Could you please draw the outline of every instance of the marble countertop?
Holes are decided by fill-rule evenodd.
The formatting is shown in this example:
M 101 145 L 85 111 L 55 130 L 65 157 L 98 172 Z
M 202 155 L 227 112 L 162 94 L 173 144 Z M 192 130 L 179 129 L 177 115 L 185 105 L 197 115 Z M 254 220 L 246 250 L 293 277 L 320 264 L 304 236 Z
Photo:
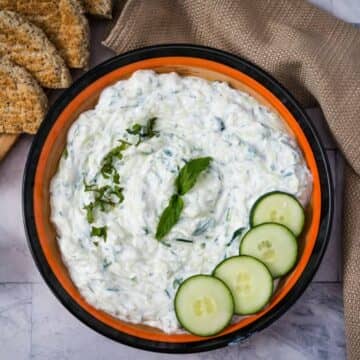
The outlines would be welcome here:
M 344 161 L 330 135 L 319 109 L 309 109 L 308 113 L 320 133 L 326 148 L 335 181 L 336 199 L 336 210 L 330 242 L 321 265 L 314 279 L 305 292 L 291 309 L 270 327 L 240 344 L 207 353 L 188 355 L 163 355 L 141 351 L 114 342 L 98 334 L 81 323 L 60 304 L 47 287 L 37 271 L 27 246 L 22 220 L 21 199 L 21 184 L 25 160 L 32 140 L 31 136 L 22 136 L 5 160 L 0 164 L 0 336 L 0 359 L 72 360 L 83 359 L 190 359 L 252 359 L 303 360 L 334 359 L 340 360 L 345 358 L 345 345 L 341 274 L 341 217 Z M 312 1 L 350 22 L 360 23 L 360 0 L 313 0 Z M 96 44 L 92 50 L 91 62 L 92 66 L 112 56 L 112 52 L 102 47 L 100 42 L 107 30 L 107 22 L 92 21 L 92 43 Z

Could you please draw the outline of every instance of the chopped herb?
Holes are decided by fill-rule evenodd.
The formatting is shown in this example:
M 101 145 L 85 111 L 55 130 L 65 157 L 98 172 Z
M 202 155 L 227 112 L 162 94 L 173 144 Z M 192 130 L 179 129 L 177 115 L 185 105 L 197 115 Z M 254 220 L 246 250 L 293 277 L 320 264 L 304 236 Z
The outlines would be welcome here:
M 220 131 L 224 131 L 225 129 L 225 125 L 223 120 L 219 117 L 215 116 L 215 118 L 218 123 L 219 129 Z
M 93 211 L 95 207 L 95 204 L 92 202 L 84 206 L 84 208 L 86 211 L 86 217 L 89 224 L 93 223 L 94 221 L 94 216 Z
M 181 238 L 177 238 L 174 240 L 181 242 L 189 243 L 193 243 L 193 240 L 185 239 Z
M 113 180 L 115 184 L 119 184 L 120 182 L 120 176 L 118 172 L 115 172 L 113 175 Z
M 184 205 L 183 201 L 179 195 L 175 194 L 171 198 L 168 205 L 164 210 L 160 217 L 155 236 L 157 240 L 160 240 L 169 233 L 171 229 L 178 221 Z
M 115 184 L 114 189 L 113 187 L 110 191 L 110 195 L 111 194 L 117 197 L 118 199 L 118 203 L 119 203 L 123 202 L 124 198 L 123 194 L 122 191 L 123 193 L 123 188 L 120 187 L 116 185 Z
M 64 159 L 67 159 L 68 157 L 68 152 L 67 148 L 65 148 L 62 155 Z
M 127 132 L 132 135 L 136 135 L 140 134 L 141 130 L 142 130 L 142 126 L 139 124 L 137 123 L 133 125 L 132 128 L 130 128 L 126 129 Z
M 108 211 L 117 204 L 121 203 L 124 199 L 122 192 L 124 189 L 116 185 L 112 188 L 109 184 L 102 187 L 98 188 L 94 185 L 87 185 L 84 180 L 85 191 L 89 191 L 94 192 L 94 201 L 84 206 L 87 214 L 87 220 L 90 224 L 94 222 L 94 209 L 99 208 L 102 212 Z M 118 198 L 118 201 L 116 202 L 111 198 L 112 194 Z
M 181 169 L 175 183 L 176 184 L 177 192 L 181 195 L 186 194 L 195 184 L 200 173 L 207 169 L 212 159 L 211 157 L 205 157 L 193 159 L 186 163 Z
M 113 176 L 113 181 L 116 183 L 120 182 L 119 181 L 119 175 L 116 169 L 113 164 L 114 159 L 119 159 L 120 161 L 123 157 L 123 156 L 122 152 L 128 148 L 129 147 L 129 143 L 125 141 L 121 140 L 118 140 L 122 143 L 120 145 L 114 148 L 109 152 L 107 154 L 103 159 L 102 162 L 102 166 L 100 171 L 104 178 L 107 179 Z
M 226 221 L 230 221 L 231 217 L 230 208 L 228 210 L 227 208 Z
M 104 239 L 105 242 L 107 238 L 107 228 L 106 226 L 102 227 L 94 227 L 94 225 L 91 229 L 91 236 L 103 237 Z
M 238 229 L 233 233 L 231 240 L 226 244 L 226 246 L 230 246 L 233 242 L 236 239 L 242 235 L 245 230 L 245 227 L 242 227 Z
M 156 130 L 155 132 L 154 129 L 155 123 L 157 119 L 156 117 L 153 117 L 149 119 L 147 125 L 147 132 L 146 136 L 150 138 L 157 134 Z
M 96 184 L 87 184 L 85 178 L 83 181 L 85 189 L 85 192 L 94 191 L 96 188 Z
M 111 261 L 107 261 L 106 258 L 103 263 L 103 269 L 105 269 L 109 267 L 112 263 Z
M 196 227 L 192 234 L 194 236 L 198 236 L 202 234 L 207 231 L 207 230 L 213 223 L 213 219 L 209 218 L 210 219 L 206 219 L 199 222 Z
M 171 296 L 168 290 L 166 289 L 165 288 L 165 292 L 168 297 L 171 298 Z
M 201 243 L 200 247 L 203 249 L 206 247 L 206 243 Z
M 93 241 L 93 243 L 97 248 L 98 246 L 98 242 L 97 241 Z
M 141 125 L 137 123 L 135 124 L 130 128 L 126 129 L 127 132 L 132 135 L 137 135 L 139 136 L 139 140 L 137 144 L 135 145 L 138 145 L 141 141 L 141 139 L 146 138 L 151 138 L 157 134 L 157 133 L 154 129 L 155 123 L 157 119 L 156 117 L 153 117 L 148 120 L 146 125 Z

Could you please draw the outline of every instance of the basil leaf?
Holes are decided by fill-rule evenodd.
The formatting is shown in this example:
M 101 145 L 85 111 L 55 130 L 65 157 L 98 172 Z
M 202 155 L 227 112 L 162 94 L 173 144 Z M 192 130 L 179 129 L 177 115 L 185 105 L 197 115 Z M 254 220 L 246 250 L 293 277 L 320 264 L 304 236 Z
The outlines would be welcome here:
M 102 227 L 94 227 L 94 225 L 91 229 L 91 236 L 103 237 L 104 239 L 104 241 L 106 241 L 107 235 L 107 228 L 106 226 Z
M 212 159 L 211 157 L 204 157 L 190 160 L 189 162 L 184 165 L 180 171 L 175 183 L 179 194 L 182 195 L 186 194 L 195 184 L 197 179 L 201 172 L 207 169 Z
M 157 240 L 160 240 L 169 233 L 171 229 L 178 221 L 184 205 L 183 201 L 179 195 L 175 194 L 170 199 L 169 204 L 164 210 L 160 217 L 155 236 Z

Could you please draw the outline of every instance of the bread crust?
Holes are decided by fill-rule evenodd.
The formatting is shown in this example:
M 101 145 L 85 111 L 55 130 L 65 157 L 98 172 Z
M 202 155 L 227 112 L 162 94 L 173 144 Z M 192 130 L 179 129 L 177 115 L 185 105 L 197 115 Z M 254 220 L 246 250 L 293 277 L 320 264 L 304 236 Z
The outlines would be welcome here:
M 0 11 L 0 56 L 5 57 L 28 70 L 42 86 L 52 88 L 67 88 L 71 83 L 71 75 L 64 61 L 54 46 L 45 35 L 43 31 L 20 15 L 11 11 Z
M 112 0 L 83 0 L 86 12 L 91 14 L 97 16 L 109 19 L 113 18 L 112 17 Z
M 0 93 L 0 133 L 15 134 L 24 132 L 34 134 L 37 130 L 46 113 L 48 106 L 47 98 L 44 92 L 35 79 L 22 67 L 17 65 L 5 58 L 0 58 L 0 87 L 2 90 Z
M 89 35 L 89 27 L 88 22 L 84 14 L 84 9 L 80 0 L 0 0 L 0 10 L 8 10 L 15 11 L 26 17 L 30 21 L 42 29 L 48 37 L 54 44 L 69 67 L 74 68 L 84 68 L 88 67 L 90 42 Z

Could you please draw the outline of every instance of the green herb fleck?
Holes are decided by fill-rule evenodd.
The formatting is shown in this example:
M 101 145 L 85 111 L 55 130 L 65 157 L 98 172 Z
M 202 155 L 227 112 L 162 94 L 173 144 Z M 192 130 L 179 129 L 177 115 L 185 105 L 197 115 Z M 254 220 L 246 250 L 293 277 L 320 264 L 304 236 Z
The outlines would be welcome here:
M 62 155 L 63 155 L 63 158 L 66 159 L 68 158 L 68 152 L 67 148 L 65 148 Z
M 139 124 L 138 123 L 134 124 L 131 128 L 126 129 L 127 132 L 132 135 L 136 135 L 140 134 L 141 130 L 142 130 L 142 126 Z
M 226 244 L 226 246 L 230 246 L 234 241 L 235 240 L 243 234 L 245 230 L 245 227 L 242 227 L 238 229 L 233 233 L 231 240 Z
M 193 243 L 193 240 L 185 239 L 181 238 L 177 238 L 174 240 L 181 242 L 189 243 Z
M 182 198 L 176 194 L 170 198 L 169 204 L 164 210 L 160 218 L 157 228 L 155 236 L 157 240 L 160 240 L 169 233 L 171 229 L 178 221 L 184 205 Z
M 118 199 L 118 203 L 119 203 L 123 202 L 124 198 L 123 193 L 123 188 L 120 187 L 116 185 L 115 184 L 114 188 L 111 189 L 110 194 L 111 194 L 117 197 Z
M 96 184 L 87 184 L 85 179 L 83 180 L 85 191 L 86 192 L 92 191 L 96 190 Z
M 202 234 L 207 231 L 207 229 L 211 226 L 209 225 L 213 225 L 213 219 L 209 218 L 204 220 L 203 220 L 198 223 L 195 229 L 192 234 L 194 236 L 198 236 Z
M 122 152 L 128 148 L 129 147 L 129 143 L 125 141 L 121 140 L 118 140 L 122 143 L 120 145 L 114 148 L 110 151 L 107 154 L 103 159 L 102 161 L 102 165 L 100 171 L 103 177 L 106 179 L 113 177 L 113 181 L 116 183 L 119 183 L 119 175 L 116 169 L 113 164 L 115 158 L 120 160 L 124 157 L 123 156 Z
M 94 225 L 91 229 L 91 236 L 103 237 L 104 239 L 105 242 L 107 238 L 107 228 L 106 226 L 102 227 L 94 227 Z
M 153 117 L 148 120 L 146 125 L 141 125 L 137 123 L 136 123 L 130 128 L 126 129 L 127 132 L 132 135 L 137 135 L 139 136 L 139 140 L 137 144 L 135 145 L 138 145 L 141 141 L 141 139 L 146 138 L 151 138 L 157 134 L 157 133 L 154 129 L 155 124 L 157 119 L 156 117 Z
M 119 184 L 120 182 L 120 174 L 119 176 L 118 172 L 115 172 L 113 175 L 113 180 L 115 184 Z
M 117 185 L 113 187 L 106 185 L 102 187 L 98 188 L 94 185 L 87 185 L 84 180 L 85 191 L 89 191 L 94 192 L 94 201 L 84 206 L 87 214 L 87 220 L 90 224 L 94 222 L 94 212 L 95 208 L 99 208 L 100 210 L 104 212 L 108 211 L 112 208 L 117 204 L 122 203 L 124 199 L 123 192 L 122 194 L 123 189 Z M 117 202 L 113 200 L 112 196 L 117 197 Z
M 205 157 L 193 159 L 186 163 L 181 169 L 177 178 L 175 182 L 178 194 L 183 195 L 187 193 L 195 184 L 200 173 L 207 169 L 212 159 L 211 157 Z
M 146 136 L 150 138 L 157 134 L 156 130 L 155 132 L 154 129 L 155 123 L 157 119 L 156 117 L 153 117 L 148 120 L 146 132 Z
M 86 211 L 86 217 L 89 224 L 93 223 L 94 221 L 94 215 L 93 211 L 95 207 L 95 204 L 92 202 L 84 206 L 84 208 Z
M 112 263 L 111 261 L 107 261 L 107 260 L 106 258 L 103 262 L 103 268 L 104 270 L 108 268 Z

